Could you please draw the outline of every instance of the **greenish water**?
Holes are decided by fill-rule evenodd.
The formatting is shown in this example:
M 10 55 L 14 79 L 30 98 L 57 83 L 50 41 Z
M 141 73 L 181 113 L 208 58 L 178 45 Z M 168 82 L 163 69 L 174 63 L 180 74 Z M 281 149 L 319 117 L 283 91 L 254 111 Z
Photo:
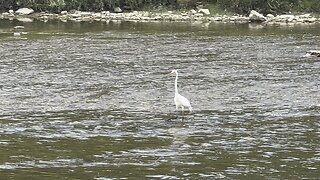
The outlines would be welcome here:
M 320 59 L 303 57 L 307 50 L 319 48 L 319 25 L 267 26 L 240 24 L 218 24 L 103 22 L 65 23 L 57 21 L 25 23 L 1 20 L 0 25 L 0 153 L 0 174 L 3 179 L 273 179 L 318 179 L 320 174 L 320 119 Z M 178 83 L 180 92 L 190 100 L 194 110 L 192 113 L 175 111 L 174 98 L 174 77 L 166 75 L 173 69 L 178 69 L 180 74 Z M 17 30 L 13 28 L 18 25 L 24 25 L 25 29 Z M 24 32 L 14 37 L 13 32 Z

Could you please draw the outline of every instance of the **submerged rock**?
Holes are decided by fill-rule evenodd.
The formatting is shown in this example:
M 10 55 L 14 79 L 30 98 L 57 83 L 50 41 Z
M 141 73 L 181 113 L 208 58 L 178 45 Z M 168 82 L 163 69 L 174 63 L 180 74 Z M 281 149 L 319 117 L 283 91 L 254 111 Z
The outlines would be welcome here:
M 24 29 L 26 27 L 22 26 L 15 26 L 14 29 Z
M 21 36 L 21 33 L 19 32 L 15 32 L 14 31 L 13 36 Z
M 315 50 L 309 50 L 309 52 L 308 50 L 304 56 L 307 57 L 313 56 L 318 57 L 320 57 L 320 49 L 319 51 Z

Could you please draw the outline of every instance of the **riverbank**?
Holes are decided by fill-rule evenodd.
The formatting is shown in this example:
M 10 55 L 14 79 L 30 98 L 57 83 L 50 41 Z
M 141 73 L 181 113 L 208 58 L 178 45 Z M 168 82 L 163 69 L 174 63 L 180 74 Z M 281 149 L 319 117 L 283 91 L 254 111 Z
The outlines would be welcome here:
M 10 10 L 7 12 L 1 13 L 0 19 L 6 19 L 13 20 L 15 19 L 22 22 L 32 22 L 34 19 L 46 22 L 46 21 L 59 19 L 63 22 L 70 21 L 80 22 L 97 21 L 126 21 L 149 22 L 167 21 L 174 22 L 201 22 L 205 23 L 210 22 L 239 23 L 247 23 L 276 24 L 303 24 L 320 23 L 320 18 L 316 16 L 310 14 L 288 15 L 276 15 L 268 14 L 265 16 L 253 10 L 251 12 L 248 16 L 238 15 L 233 15 L 229 16 L 225 15 L 213 14 L 207 9 L 202 9 L 186 11 L 176 11 L 156 12 L 143 11 L 123 12 L 111 12 L 107 11 L 95 12 L 73 11 L 61 11 L 59 14 L 42 12 L 35 12 L 31 9 L 23 8 L 16 11 Z

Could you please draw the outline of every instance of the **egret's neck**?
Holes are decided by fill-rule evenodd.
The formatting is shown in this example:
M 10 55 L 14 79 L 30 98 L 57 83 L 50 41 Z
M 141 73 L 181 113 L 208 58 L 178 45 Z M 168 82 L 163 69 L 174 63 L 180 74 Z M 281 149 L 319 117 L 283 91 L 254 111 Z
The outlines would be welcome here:
M 178 77 L 178 73 L 176 72 L 175 85 L 175 94 L 178 94 L 178 89 L 177 85 Z

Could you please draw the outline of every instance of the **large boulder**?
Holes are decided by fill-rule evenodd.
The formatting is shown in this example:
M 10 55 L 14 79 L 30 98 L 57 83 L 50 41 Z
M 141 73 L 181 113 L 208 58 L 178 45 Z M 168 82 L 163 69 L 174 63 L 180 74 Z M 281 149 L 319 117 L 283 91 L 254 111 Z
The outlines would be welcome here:
M 19 15 L 28 15 L 34 13 L 34 10 L 30 8 L 22 8 L 18 9 L 15 13 Z
M 261 14 L 254 10 L 252 10 L 250 11 L 249 20 L 252 22 L 263 22 L 267 20 L 267 18 Z

